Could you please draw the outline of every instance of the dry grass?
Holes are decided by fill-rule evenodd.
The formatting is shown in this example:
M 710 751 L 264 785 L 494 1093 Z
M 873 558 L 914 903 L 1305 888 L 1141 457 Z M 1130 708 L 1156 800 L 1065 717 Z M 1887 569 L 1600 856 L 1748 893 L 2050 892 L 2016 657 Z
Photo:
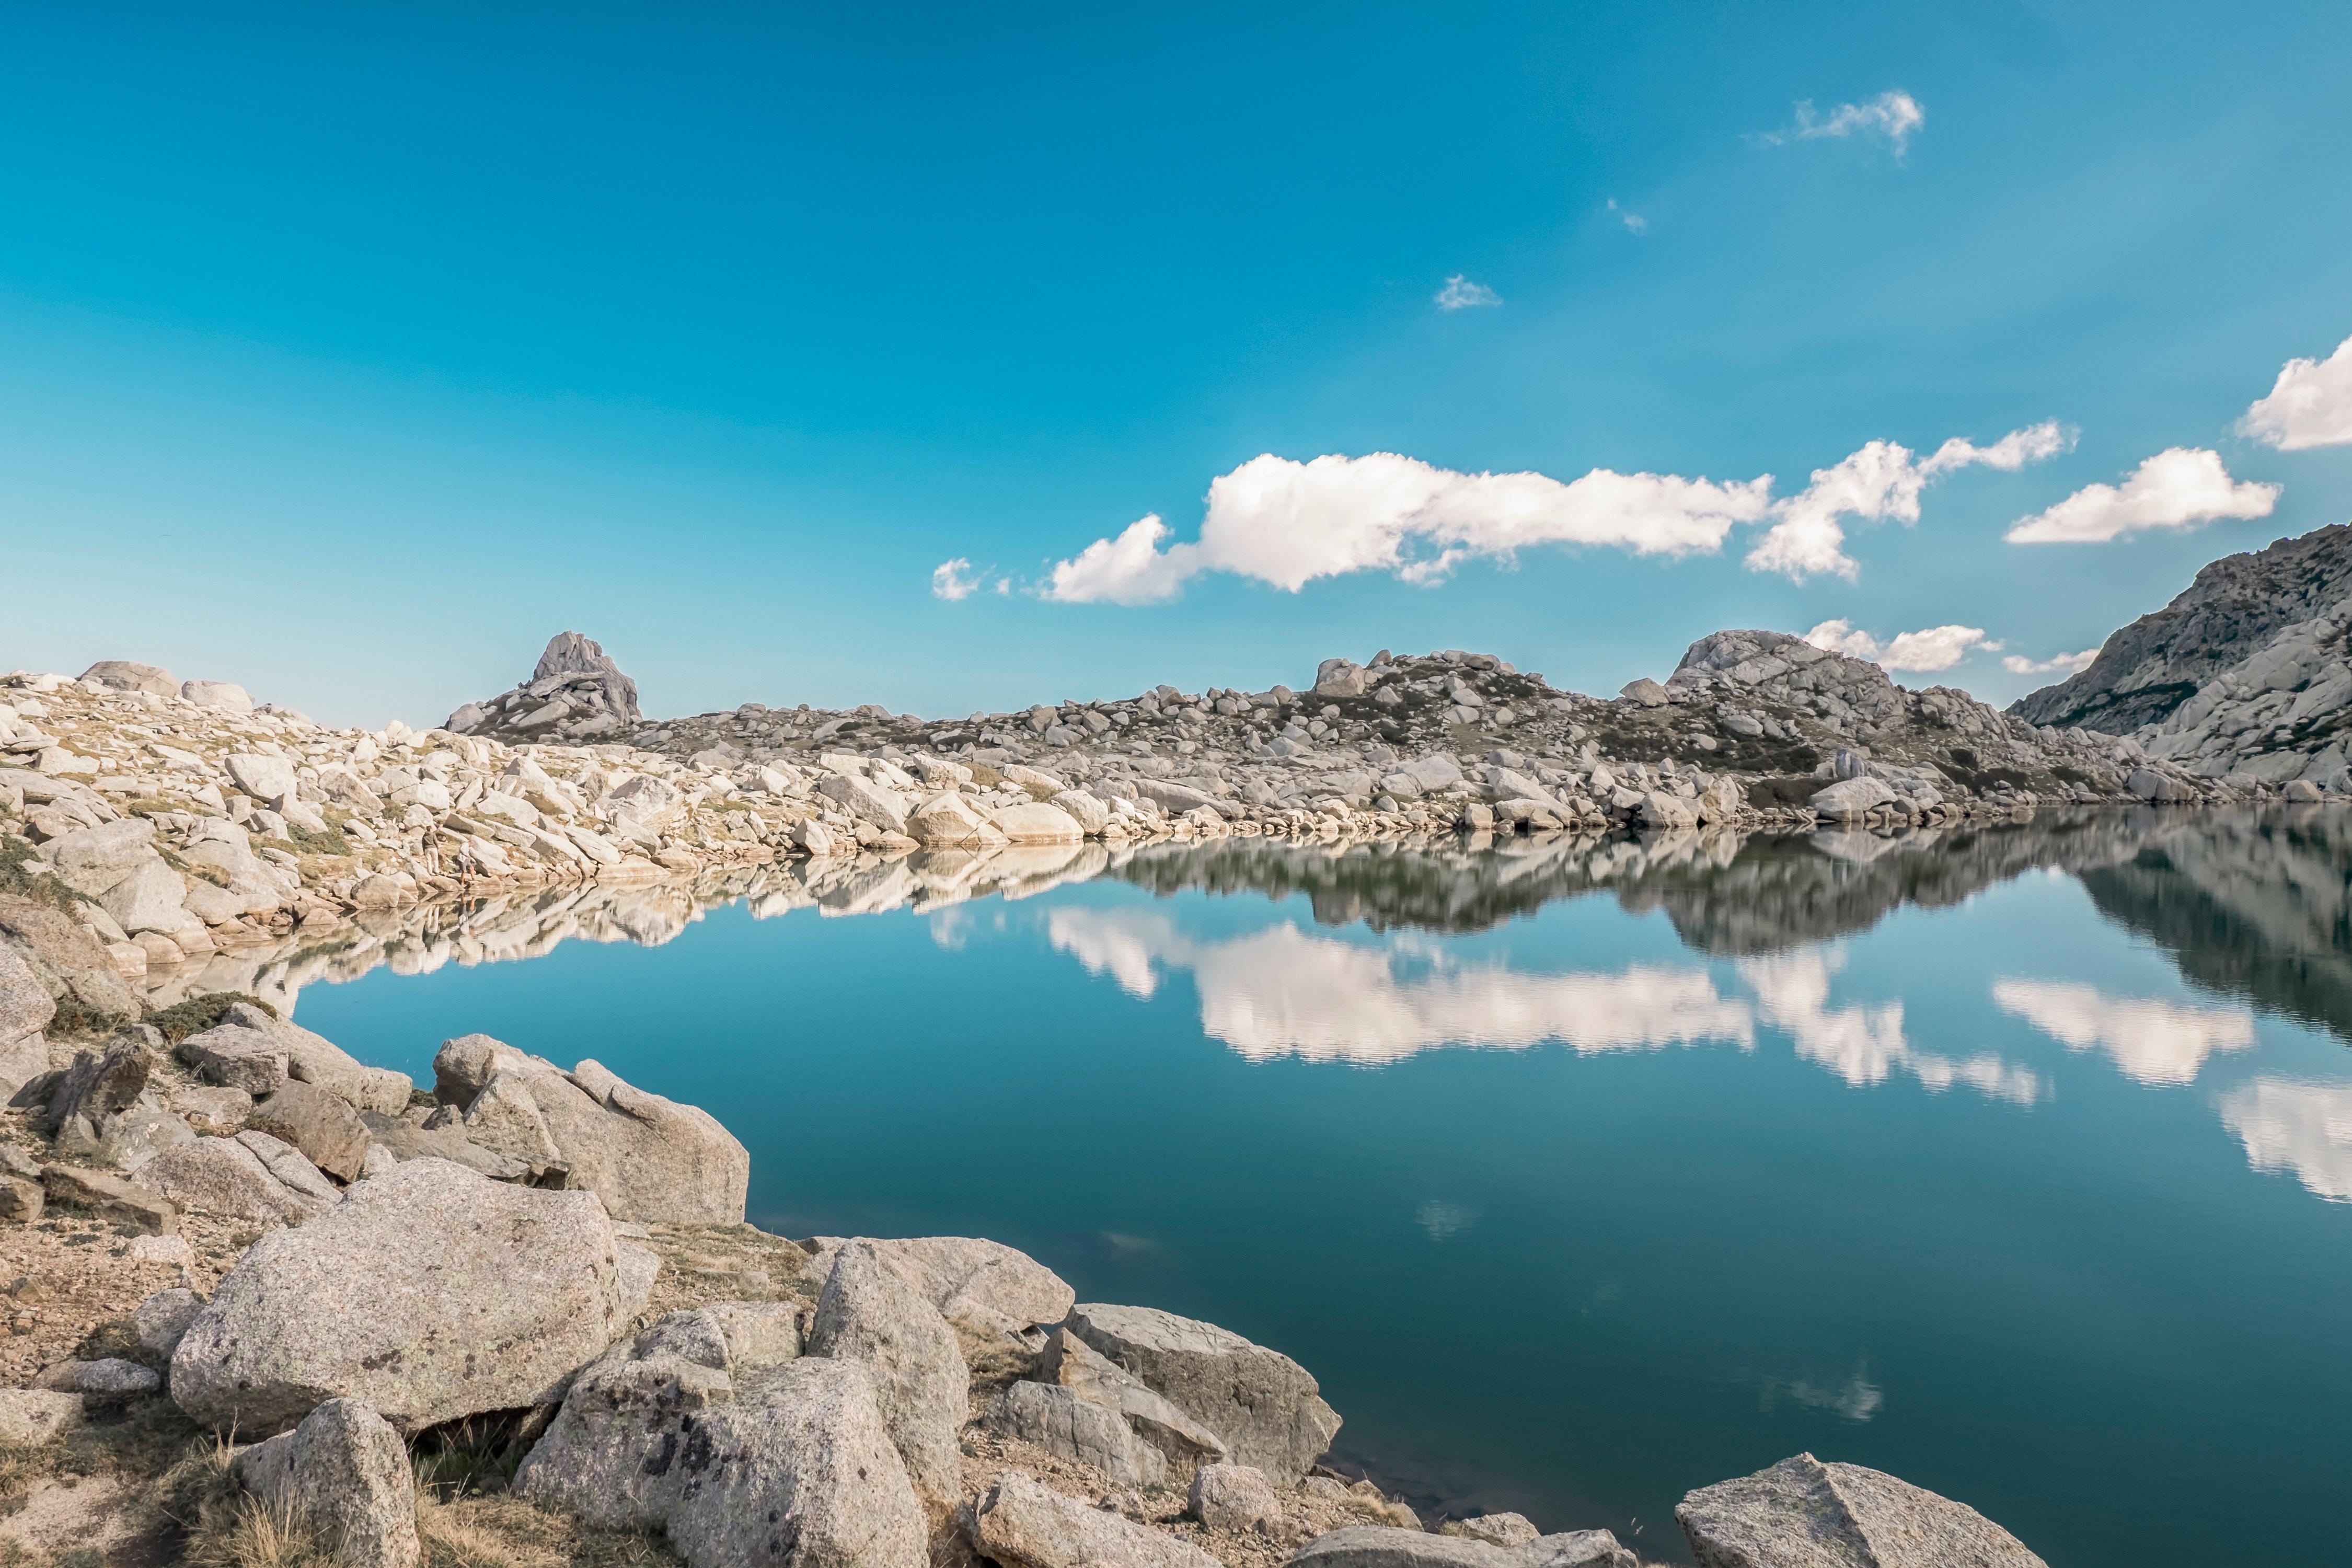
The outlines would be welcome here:
M 440 1502 L 421 1497 L 418 1521 L 425 1550 L 424 1568 L 674 1568 L 679 1560 L 656 1535 L 643 1531 L 589 1528 L 569 1515 L 543 1510 L 513 1496 L 492 1496 Z
M 180 1561 L 190 1568 L 342 1568 L 336 1556 L 288 1510 L 270 1507 L 245 1495 L 226 1503 L 187 1538 Z

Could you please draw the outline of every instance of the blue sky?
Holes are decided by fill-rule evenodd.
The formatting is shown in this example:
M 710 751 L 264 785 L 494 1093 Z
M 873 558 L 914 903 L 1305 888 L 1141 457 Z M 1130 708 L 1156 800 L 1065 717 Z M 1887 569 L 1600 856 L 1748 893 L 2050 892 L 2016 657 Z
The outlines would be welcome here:
M 556 629 L 597 637 L 640 681 L 649 710 L 875 700 L 928 714 L 1180 686 L 1299 684 L 1326 655 L 1464 646 L 1605 692 L 1719 626 L 1844 624 L 1867 639 L 1961 626 L 2000 644 L 1935 674 L 2000 701 L 2049 679 L 2002 668 L 2090 647 L 2220 554 L 2352 517 L 2352 441 L 2332 437 L 2352 358 L 2304 372 L 2294 408 L 2241 432 L 2292 359 L 2326 361 L 2352 330 L 2352 12 L 2342 6 L 1969 5 L 1199 6 L 1144 17 L 1076 7 L 774 8 L 18 8 L 0 62 L 0 668 L 134 657 L 351 722 L 425 721 L 520 678 Z M 1822 470 L 1878 442 L 1878 500 L 1916 486 L 1918 521 L 1831 513 L 1850 573 L 1751 570 L 1749 556 Z M 1150 603 L 1103 602 L 1102 581 L 1054 573 L 1149 515 L 1165 519 Z M 2045 531 L 2106 542 L 2008 543 L 2005 533 L 2065 502 Z M 1562 488 L 1593 469 L 1663 477 L 1611 494 Z M 1919 466 L 1953 437 L 2009 459 Z M 2179 447 L 2135 490 L 2068 503 Z M 1383 452 L 1427 468 L 1286 465 Z M 940 598 L 934 569 L 958 560 L 977 592 Z

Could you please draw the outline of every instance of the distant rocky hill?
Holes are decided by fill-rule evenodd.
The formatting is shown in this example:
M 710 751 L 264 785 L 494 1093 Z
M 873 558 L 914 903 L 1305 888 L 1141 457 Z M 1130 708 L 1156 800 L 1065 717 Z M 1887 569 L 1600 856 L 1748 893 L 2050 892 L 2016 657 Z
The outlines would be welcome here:
M 2151 755 L 2201 777 L 2273 784 L 2300 779 L 2330 788 L 2343 788 L 2347 773 L 2344 732 L 2352 723 L 2352 666 L 2344 639 L 2352 616 L 2352 525 L 2336 525 L 2209 563 L 2171 604 L 2113 633 L 2089 668 L 2018 700 L 2009 713 L 2035 725 L 2080 727 L 2133 739 Z

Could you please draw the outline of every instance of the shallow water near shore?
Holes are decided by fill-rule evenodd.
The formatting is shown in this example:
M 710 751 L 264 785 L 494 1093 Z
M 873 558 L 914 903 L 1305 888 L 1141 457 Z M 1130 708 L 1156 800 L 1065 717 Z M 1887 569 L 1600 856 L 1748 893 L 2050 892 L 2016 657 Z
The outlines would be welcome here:
M 478 1029 L 566 1064 L 592 1056 L 636 1084 L 712 1110 L 751 1148 L 752 1219 L 782 1234 L 984 1234 L 1034 1252 L 1091 1299 L 1141 1302 L 1217 1321 L 1298 1358 L 1346 1420 L 1337 1458 L 1447 1511 L 1517 1508 L 1549 1530 L 1607 1524 L 1654 1559 L 1685 1559 L 1670 1511 L 1683 1491 L 1802 1451 L 1875 1466 L 1979 1507 L 2056 1564 L 2326 1558 L 2334 1548 L 2352 1412 L 2352 811 L 2259 816 L 2100 812 L 1935 834 L 1304 849 L 1246 840 L 1042 869 L 963 902 L 903 868 L 870 868 L 847 892 L 754 879 L 601 912 L 560 899 L 464 921 L 423 910 L 332 963 L 281 964 L 278 978 L 357 976 L 300 989 L 297 1016 L 361 1057 L 427 1079 L 439 1040 Z

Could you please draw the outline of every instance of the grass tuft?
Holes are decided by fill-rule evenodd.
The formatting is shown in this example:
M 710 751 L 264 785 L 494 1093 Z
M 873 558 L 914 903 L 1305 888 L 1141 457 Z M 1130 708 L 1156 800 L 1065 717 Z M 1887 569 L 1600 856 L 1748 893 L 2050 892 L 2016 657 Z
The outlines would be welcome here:
M 254 1006 L 274 1018 L 279 1016 L 274 1006 L 251 994 L 239 992 L 217 992 L 193 996 L 151 1015 L 145 1021 L 159 1030 L 173 1045 L 216 1026 L 232 1005 L 241 1003 Z

